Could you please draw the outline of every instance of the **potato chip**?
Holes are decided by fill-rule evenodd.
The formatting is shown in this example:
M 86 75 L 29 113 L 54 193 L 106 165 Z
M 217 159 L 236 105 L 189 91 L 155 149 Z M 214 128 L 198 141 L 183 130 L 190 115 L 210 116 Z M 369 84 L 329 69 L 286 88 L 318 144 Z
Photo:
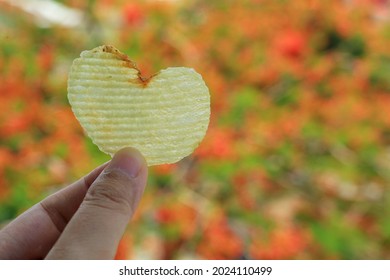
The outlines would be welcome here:
M 191 154 L 204 137 L 209 123 L 210 113 L 210 98 L 209 91 L 200 74 L 191 68 L 179 67 L 173 67 L 162 70 L 148 78 L 144 78 L 135 64 L 125 55 L 112 46 L 105 45 L 81 53 L 81 57 L 74 60 L 68 79 L 68 96 L 73 112 L 88 135 L 101 151 L 112 155 L 123 147 L 134 147 L 141 151 L 149 166 L 166 163 L 174 163 Z

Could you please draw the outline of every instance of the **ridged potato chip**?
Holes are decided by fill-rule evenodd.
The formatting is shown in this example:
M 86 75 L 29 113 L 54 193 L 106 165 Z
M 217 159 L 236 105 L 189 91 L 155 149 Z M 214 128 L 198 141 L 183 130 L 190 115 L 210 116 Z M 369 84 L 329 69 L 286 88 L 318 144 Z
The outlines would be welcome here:
M 201 76 L 191 68 L 179 67 L 173 67 L 162 70 L 149 78 L 144 78 L 134 63 L 125 55 L 112 46 L 105 45 L 81 53 L 80 58 L 75 59 L 72 65 L 68 81 L 68 96 L 73 112 L 88 135 L 97 146 L 104 152 L 112 155 L 123 147 L 134 147 L 141 151 L 149 166 L 166 163 L 174 163 L 191 154 L 204 137 L 209 124 L 210 112 L 210 98 L 209 91 Z

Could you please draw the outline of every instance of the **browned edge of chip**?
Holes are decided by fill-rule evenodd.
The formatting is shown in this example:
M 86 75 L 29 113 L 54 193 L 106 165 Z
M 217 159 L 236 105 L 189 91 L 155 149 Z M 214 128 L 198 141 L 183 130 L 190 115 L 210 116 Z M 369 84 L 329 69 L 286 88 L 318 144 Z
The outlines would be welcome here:
M 113 46 L 111 45 L 103 45 L 102 47 L 102 51 L 107 53 L 111 53 L 124 62 L 123 66 L 133 69 L 134 69 L 138 72 L 137 74 L 138 78 L 134 79 L 129 79 L 129 83 L 135 84 L 144 88 L 146 88 L 149 84 L 153 77 L 155 77 L 159 72 L 156 73 L 148 77 L 144 77 L 139 69 L 136 64 L 136 63 L 129 59 L 129 57 L 125 54 L 121 52 Z

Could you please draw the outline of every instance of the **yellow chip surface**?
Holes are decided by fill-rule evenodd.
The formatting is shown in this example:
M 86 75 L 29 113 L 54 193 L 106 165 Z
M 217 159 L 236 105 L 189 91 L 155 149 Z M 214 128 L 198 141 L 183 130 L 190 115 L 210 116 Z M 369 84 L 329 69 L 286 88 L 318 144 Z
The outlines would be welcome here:
M 147 79 L 143 78 L 136 66 L 127 56 L 111 46 L 106 45 L 82 52 L 79 58 L 75 59 L 72 65 L 68 81 L 68 96 L 73 112 L 88 135 L 101 151 L 112 155 L 123 147 L 135 147 L 144 155 L 149 166 L 166 163 L 174 163 L 191 154 L 204 137 L 209 123 L 210 113 L 210 98 L 209 91 L 201 76 L 191 68 L 175 67 L 164 69 Z

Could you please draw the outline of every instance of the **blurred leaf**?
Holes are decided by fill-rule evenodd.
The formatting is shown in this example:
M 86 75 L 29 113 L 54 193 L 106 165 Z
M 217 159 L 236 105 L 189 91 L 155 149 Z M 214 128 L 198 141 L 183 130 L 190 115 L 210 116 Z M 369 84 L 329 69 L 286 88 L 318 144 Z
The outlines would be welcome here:
M 374 67 L 370 75 L 370 80 L 373 84 L 375 86 L 379 88 L 384 90 L 386 92 L 390 92 L 390 81 L 389 77 L 390 69 L 390 57 L 386 56 L 385 57 L 381 57 L 376 61 L 375 62 Z
M 94 159 L 96 163 L 101 164 L 111 159 L 110 156 L 99 150 L 99 149 L 92 141 L 89 137 L 85 136 L 84 139 L 84 141 L 86 148 L 91 155 L 93 159 Z
M 334 258 L 348 259 L 365 258 L 368 249 L 370 245 L 369 239 L 357 229 L 350 226 L 338 217 L 333 217 L 328 220 L 320 223 L 316 222 L 312 222 L 311 229 L 314 237 L 322 247 L 325 252 L 331 254 Z

